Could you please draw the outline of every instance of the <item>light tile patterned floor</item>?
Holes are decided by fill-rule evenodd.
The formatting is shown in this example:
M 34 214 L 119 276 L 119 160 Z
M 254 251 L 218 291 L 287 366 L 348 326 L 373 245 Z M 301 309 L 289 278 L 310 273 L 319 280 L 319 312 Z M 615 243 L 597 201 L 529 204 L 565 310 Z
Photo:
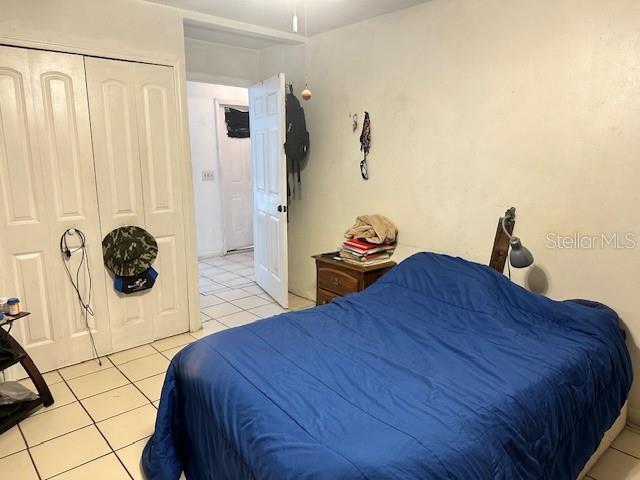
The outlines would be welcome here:
M 139 464 L 142 449 L 153 430 L 160 393 L 167 367 L 172 357 L 187 344 L 212 333 L 258 320 L 284 311 L 253 280 L 253 253 L 247 252 L 206 260 L 200 263 L 201 314 L 204 328 L 192 334 L 187 333 L 160 340 L 103 358 L 101 367 L 95 360 L 44 374 L 56 401 L 52 407 L 40 410 L 17 426 L 0 436 L 0 478 L 14 480 L 33 480 L 54 478 L 60 480 L 120 480 L 143 479 Z M 299 310 L 314 305 L 311 301 L 290 294 L 290 310 Z M 30 380 L 22 382 L 34 390 Z
M 55 406 L 40 411 L 0 436 L 0 477 L 13 480 L 33 480 L 54 478 L 60 480 L 143 480 L 139 465 L 142 449 L 153 430 L 160 392 L 169 360 L 184 346 L 206 335 L 273 315 L 284 311 L 254 283 L 252 254 L 248 252 L 219 258 L 207 259 L 200 263 L 201 314 L 204 324 L 199 332 L 174 336 L 103 358 L 103 366 L 91 361 L 45 374 L 56 401 Z M 589 480 L 640 480 L 640 431 L 627 427 L 588 475 Z M 296 310 L 311 307 L 310 301 L 291 295 L 289 299 L 290 309 Z M 26 386 L 32 387 L 31 381 L 23 381 Z
M 199 265 L 200 273 L 200 285 L 201 317 L 204 324 L 203 335 L 229 327 L 235 327 L 277 314 L 286 312 L 254 282 L 253 252 L 245 252 L 202 260 Z M 289 299 L 289 310 L 297 310 L 310 307 L 314 304 L 309 300 L 290 294 Z

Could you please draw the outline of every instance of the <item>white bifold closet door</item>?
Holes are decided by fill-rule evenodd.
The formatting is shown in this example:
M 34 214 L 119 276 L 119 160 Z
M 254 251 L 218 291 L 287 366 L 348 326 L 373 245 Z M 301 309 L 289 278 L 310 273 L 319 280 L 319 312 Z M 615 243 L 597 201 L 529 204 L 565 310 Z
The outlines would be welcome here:
M 152 340 L 187 331 L 189 327 L 187 299 L 187 283 L 181 189 L 178 171 L 179 148 L 178 141 L 179 134 L 176 113 L 176 96 L 171 67 L 91 58 L 85 58 L 101 226 L 103 236 L 116 227 L 134 225 L 147 229 L 156 239 L 160 250 L 154 266 L 159 275 L 152 290 L 130 295 L 121 295 L 112 288 L 112 276 L 105 271 L 114 351 L 132 347 Z
M 0 47 L 0 294 L 20 296 L 23 308 L 33 314 L 16 322 L 11 332 L 32 357 L 40 369 L 45 371 L 91 358 L 92 351 L 82 311 L 65 272 L 59 246 L 59 238 L 67 228 L 80 228 L 87 238 L 90 267 L 94 274 L 92 305 L 97 317 L 89 319 L 99 353 L 107 353 L 111 350 L 110 333 L 100 243 L 100 233 L 84 69 L 82 56 L 6 47 Z M 74 254 L 70 266 L 74 272 L 80 255 Z M 15 370 L 8 377 L 13 378 L 20 373 Z

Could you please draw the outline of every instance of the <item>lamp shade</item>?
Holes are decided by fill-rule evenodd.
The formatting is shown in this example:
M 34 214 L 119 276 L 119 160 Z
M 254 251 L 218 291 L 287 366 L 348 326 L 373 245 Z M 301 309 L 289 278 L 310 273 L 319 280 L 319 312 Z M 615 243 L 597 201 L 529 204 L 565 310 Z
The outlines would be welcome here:
M 510 240 L 510 247 L 511 247 L 509 256 L 510 264 L 515 268 L 524 268 L 529 266 L 533 263 L 534 259 L 532 254 L 527 248 L 523 246 L 519 238 L 514 236 Z

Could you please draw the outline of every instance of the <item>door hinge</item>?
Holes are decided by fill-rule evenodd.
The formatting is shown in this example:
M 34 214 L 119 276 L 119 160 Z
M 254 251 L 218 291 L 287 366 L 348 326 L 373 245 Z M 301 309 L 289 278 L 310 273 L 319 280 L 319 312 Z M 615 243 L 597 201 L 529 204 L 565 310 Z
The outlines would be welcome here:
M 287 206 L 285 205 L 278 205 L 277 210 L 282 213 L 283 212 L 287 213 Z

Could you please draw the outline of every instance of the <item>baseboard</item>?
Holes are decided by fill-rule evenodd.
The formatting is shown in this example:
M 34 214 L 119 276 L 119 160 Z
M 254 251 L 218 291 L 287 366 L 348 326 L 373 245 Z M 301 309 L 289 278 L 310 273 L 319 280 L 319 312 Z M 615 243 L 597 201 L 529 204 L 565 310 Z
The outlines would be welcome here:
M 316 295 L 309 295 L 309 293 L 304 291 L 289 287 L 289 293 L 293 294 L 304 299 L 314 302 L 316 301 L 315 296 Z
M 583 480 L 585 477 L 591 469 L 604 454 L 618 435 L 622 432 L 628 420 L 629 409 L 628 406 L 628 402 L 625 402 L 617 419 L 607 432 L 606 431 L 597 449 L 587 462 L 578 476 L 576 480 Z
M 197 256 L 199 262 L 200 261 L 201 261 L 209 258 L 222 256 L 223 254 L 222 250 L 217 250 L 219 251 L 209 251 L 199 252 Z
M 640 408 L 628 407 L 628 410 L 627 423 L 637 429 L 640 429 Z

